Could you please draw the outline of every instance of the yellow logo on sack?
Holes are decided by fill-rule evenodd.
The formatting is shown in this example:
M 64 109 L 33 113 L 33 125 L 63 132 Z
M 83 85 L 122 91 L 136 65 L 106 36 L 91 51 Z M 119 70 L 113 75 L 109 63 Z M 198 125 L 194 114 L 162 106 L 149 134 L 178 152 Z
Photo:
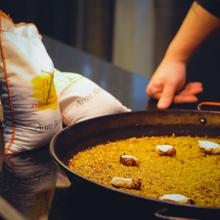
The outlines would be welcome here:
M 39 110 L 52 109 L 56 109 L 58 104 L 58 102 L 55 87 L 53 77 L 54 79 L 54 72 L 50 73 L 51 72 L 41 71 L 41 74 L 35 77 L 32 81 L 34 92 L 33 97 L 37 99 L 38 101 L 39 102 L 31 107 L 38 108 Z

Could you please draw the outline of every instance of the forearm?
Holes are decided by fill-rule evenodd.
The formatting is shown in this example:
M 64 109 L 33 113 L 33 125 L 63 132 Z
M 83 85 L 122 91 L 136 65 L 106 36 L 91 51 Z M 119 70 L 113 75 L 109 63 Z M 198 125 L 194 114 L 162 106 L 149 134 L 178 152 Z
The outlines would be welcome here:
M 190 57 L 195 50 L 204 40 L 210 33 L 219 27 L 220 27 L 220 19 L 216 17 L 210 13 L 197 3 L 195 1 L 191 7 L 179 30 L 174 38 L 170 44 L 165 55 L 164 60 L 176 60 L 182 62 L 186 62 Z

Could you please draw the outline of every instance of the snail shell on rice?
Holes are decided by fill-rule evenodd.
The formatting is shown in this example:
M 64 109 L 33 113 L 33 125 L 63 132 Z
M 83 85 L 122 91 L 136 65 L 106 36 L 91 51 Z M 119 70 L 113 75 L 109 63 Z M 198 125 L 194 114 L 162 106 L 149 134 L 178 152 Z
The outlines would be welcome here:
M 176 151 L 174 147 L 170 145 L 157 145 L 156 148 L 156 150 L 159 154 L 164 155 L 170 156 L 174 156 L 176 155 Z
M 120 156 L 120 163 L 127 166 L 139 166 L 140 162 L 139 161 L 136 157 L 129 155 L 124 155 L 126 154 Z
M 160 200 L 168 201 L 173 202 L 184 204 L 195 204 L 195 202 L 191 199 L 183 195 L 179 194 L 166 194 L 164 195 L 159 197 Z
M 141 186 L 141 179 L 137 178 L 127 178 L 117 177 L 113 177 L 111 181 L 110 180 L 110 184 L 116 187 L 121 188 L 133 189 L 140 190 Z
M 210 154 L 220 154 L 220 145 L 218 143 L 212 142 L 211 141 L 199 140 L 199 145 L 200 149 L 204 151 L 205 153 Z

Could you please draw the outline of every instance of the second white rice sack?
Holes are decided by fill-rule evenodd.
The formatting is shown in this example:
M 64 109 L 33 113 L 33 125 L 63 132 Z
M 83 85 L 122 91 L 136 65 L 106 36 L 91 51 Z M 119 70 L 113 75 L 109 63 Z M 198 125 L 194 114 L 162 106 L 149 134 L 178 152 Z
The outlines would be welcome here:
M 66 125 L 74 124 L 84 120 L 100 116 L 130 111 L 131 110 L 124 106 L 114 97 L 95 83 L 79 74 L 55 71 L 55 78 L 54 78 L 61 110 L 63 122 Z

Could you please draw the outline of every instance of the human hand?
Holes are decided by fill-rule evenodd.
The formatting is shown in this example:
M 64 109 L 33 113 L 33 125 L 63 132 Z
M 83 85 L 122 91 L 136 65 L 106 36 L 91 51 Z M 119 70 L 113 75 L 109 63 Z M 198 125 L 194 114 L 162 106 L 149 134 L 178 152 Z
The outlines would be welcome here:
M 202 84 L 199 82 L 190 82 L 184 87 L 186 79 L 186 65 L 184 62 L 176 61 L 171 61 L 167 62 L 163 61 L 156 70 L 147 87 L 146 90 L 147 95 L 153 98 L 158 99 L 157 107 L 160 109 L 165 109 L 170 106 L 172 102 L 177 103 L 190 103 L 195 102 L 199 99 L 195 96 L 203 91 Z

